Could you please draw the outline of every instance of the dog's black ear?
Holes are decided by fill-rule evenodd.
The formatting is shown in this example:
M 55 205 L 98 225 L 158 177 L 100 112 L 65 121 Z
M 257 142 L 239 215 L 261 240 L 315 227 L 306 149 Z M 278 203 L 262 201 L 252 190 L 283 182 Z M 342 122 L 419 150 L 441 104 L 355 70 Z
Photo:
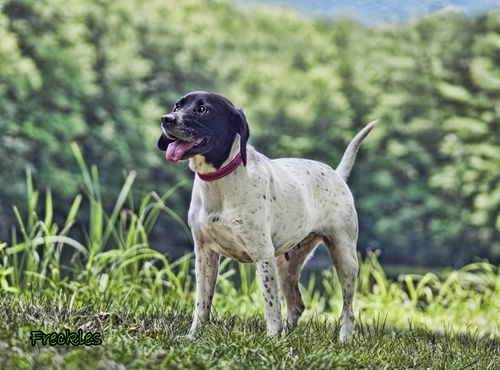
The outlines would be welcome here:
M 249 127 L 245 116 L 242 109 L 236 109 L 235 127 L 235 131 L 240 135 L 240 149 L 242 161 L 246 167 L 246 147 L 249 137 Z
M 166 150 L 168 146 L 172 141 L 173 140 L 169 140 L 165 135 L 166 134 L 162 134 L 159 139 L 157 144 L 159 149 L 163 151 L 167 151 Z

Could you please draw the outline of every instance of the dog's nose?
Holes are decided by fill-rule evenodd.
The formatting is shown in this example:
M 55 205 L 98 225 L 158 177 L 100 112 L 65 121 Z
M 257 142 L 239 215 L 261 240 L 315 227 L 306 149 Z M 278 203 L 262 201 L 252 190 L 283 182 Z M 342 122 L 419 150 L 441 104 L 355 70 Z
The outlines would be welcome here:
M 171 114 L 167 114 L 161 117 L 161 123 L 166 125 L 170 125 L 175 124 L 175 117 Z

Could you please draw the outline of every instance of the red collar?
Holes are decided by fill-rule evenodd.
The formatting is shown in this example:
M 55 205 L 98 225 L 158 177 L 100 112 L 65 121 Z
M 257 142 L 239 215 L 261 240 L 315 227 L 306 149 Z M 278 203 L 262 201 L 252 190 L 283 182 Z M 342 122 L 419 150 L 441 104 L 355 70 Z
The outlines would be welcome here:
M 224 177 L 236 170 L 242 162 L 241 156 L 241 152 L 237 152 L 239 153 L 225 166 L 217 170 L 217 171 L 206 174 L 197 173 L 200 179 L 204 180 L 205 181 L 211 181 L 219 179 Z

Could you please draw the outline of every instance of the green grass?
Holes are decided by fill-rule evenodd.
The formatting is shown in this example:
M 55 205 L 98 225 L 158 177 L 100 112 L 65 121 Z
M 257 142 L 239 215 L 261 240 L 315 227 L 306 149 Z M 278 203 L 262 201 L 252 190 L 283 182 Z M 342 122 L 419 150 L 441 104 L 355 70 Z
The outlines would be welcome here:
M 277 340 L 272 340 L 263 334 L 265 329 L 261 315 L 247 315 L 243 318 L 233 315 L 216 316 L 213 322 L 203 328 L 197 339 L 190 341 L 177 338 L 188 331 L 191 315 L 184 310 L 166 305 L 148 307 L 140 313 L 135 310 L 139 302 L 110 313 L 101 311 L 97 308 L 103 304 L 113 306 L 112 302 L 89 303 L 84 305 L 71 303 L 71 297 L 65 295 L 59 296 L 55 305 L 52 299 L 37 294 L 26 301 L 19 300 L 12 296 L 2 297 L 0 315 L 3 319 L 0 337 L 0 361 L 6 369 L 25 368 L 117 368 L 121 365 L 127 368 L 185 367 L 208 368 L 330 368 L 334 367 L 351 368 L 477 368 L 481 369 L 499 368 L 499 338 L 484 338 L 475 333 L 455 335 L 451 333 L 437 334 L 431 330 L 412 327 L 396 328 L 379 321 L 369 321 L 357 327 L 355 336 L 350 343 L 344 345 L 337 341 L 338 326 L 315 316 L 303 321 L 297 329 L 284 335 Z M 75 331 L 80 327 L 87 331 L 103 333 L 103 345 L 90 347 L 40 346 L 32 347 L 29 341 L 29 332 L 35 328 L 47 331 L 61 331 L 68 327 Z
M 360 270 L 355 302 L 356 330 L 353 340 L 347 344 L 338 343 L 338 316 L 342 305 L 339 284 L 334 271 L 324 271 L 321 276 L 312 275 L 307 284 L 301 287 L 307 307 L 299 327 L 276 340 L 269 339 L 265 334 L 261 296 L 253 265 L 236 264 L 228 259 L 222 260 L 215 299 L 213 320 L 201 330 L 195 341 L 179 339 L 189 330 L 193 300 L 193 264 L 191 254 L 172 262 L 150 248 L 148 238 L 160 213 L 167 212 L 188 233 L 186 225 L 166 204 L 176 187 L 163 194 L 149 193 L 137 204 L 130 193 L 136 173 L 128 175 L 112 209 L 108 213 L 102 205 L 98 172 L 95 166 L 88 169 L 77 146 L 72 147 L 82 171 L 84 189 L 69 207 L 66 219 L 59 225 L 53 221 L 52 194 L 47 190 L 44 203 L 40 204 L 38 191 L 34 189 L 31 174 L 27 175 L 27 204 L 25 214 L 14 208 L 19 225 L 9 242 L 0 242 L 0 364 L 2 368 L 154 368 L 158 367 L 235 368 L 478 368 L 500 368 L 499 338 L 500 274 L 498 267 L 485 262 L 471 264 L 443 275 L 428 273 L 400 275 L 396 281 L 388 279 L 375 254 L 360 258 Z M 102 332 L 103 343 L 98 346 L 30 345 L 30 331 L 61 332 L 80 329 L 86 332 Z M 73 227 L 85 201 L 88 205 L 90 223 L 83 239 L 76 239 Z M 63 263 L 64 252 L 71 255 L 70 263 Z M 322 293 L 316 288 L 319 277 L 323 285 Z

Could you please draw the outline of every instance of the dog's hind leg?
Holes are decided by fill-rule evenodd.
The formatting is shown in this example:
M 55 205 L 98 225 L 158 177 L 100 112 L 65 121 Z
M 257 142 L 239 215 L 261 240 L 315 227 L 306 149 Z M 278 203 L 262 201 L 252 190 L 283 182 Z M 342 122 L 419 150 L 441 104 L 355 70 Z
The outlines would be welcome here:
M 349 232 L 344 229 L 337 230 L 336 234 L 328 238 L 325 242 L 338 276 L 341 285 L 343 298 L 343 307 L 340 319 L 340 334 L 339 338 L 342 343 L 348 340 L 353 336 L 354 324 L 353 301 L 354 297 L 356 280 L 358 271 L 358 262 L 356 252 L 357 230 L 357 225 L 353 228 L 351 227 Z
M 280 255 L 276 258 L 277 262 L 280 287 L 286 299 L 287 311 L 287 323 L 290 328 L 295 328 L 301 315 L 305 309 L 305 305 L 299 287 L 299 283 L 300 275 L 304 262 L 308 256 L 321 240 L 318 237 L 313 239 L 305 240 L 298 244 L 285 254 Z

